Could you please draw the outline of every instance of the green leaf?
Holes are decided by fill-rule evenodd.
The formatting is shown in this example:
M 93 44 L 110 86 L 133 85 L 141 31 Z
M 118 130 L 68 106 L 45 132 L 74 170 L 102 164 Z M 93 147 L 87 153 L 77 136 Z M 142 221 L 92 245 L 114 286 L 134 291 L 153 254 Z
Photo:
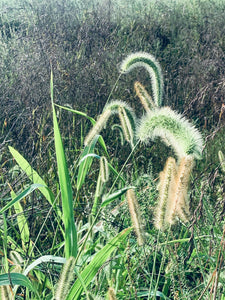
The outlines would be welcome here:
M 42 263 L 49 263 L 56 264 L 56 263 L 60 264 L 64 264 L 66 261 L 66 259 L 64 258 L 51 255 L 44 255 L 46 256 L 42 256 L 29 265 L 24 271 L 23 274 L 26 275 L 37 266 Z
M 85 113 L 75 110 L 72 109 L 67 107 L 55 104 L 55 106 L 59 107 L 60 108 L 71 112 L 79 115 L 82 116 L 86 117 L 87 119 L 91 121 L 92 125 L 95 125 L 96 121 L 91 117 L 90 117 Z M 103 149 L 107 157 L 109 157 L 105 143 L 101 135 L 99 138 L 99 143 Z
M 54 135 L 56 154 L 58 172 L 60 187 L 62 203 L 63 215 L 63 220 L 65 228 L 65 255 L 67 259 L 71 256 L 76 257 L 77 253 L 77 233 L 74 220 L 73 209 L 73 201 L 72 188 L 68 169 L 61 136 L 60 133 L 56 115 L 53 99 L 53 73 L 51 69 L 50 91 L 51 93 L 51 98 L 53 113 L 53 119 Z
M 18 201 L 14 203 L 14 206 L 15 212 L 17 216 L 17 222 L 19 229 L 23 247 L 23 249 L 27 248 L 30 256 L 31 253 L 30 252 L 32 249 L 32 244 L 30 240 L 30 234 L 28 225 L 27 220 L 25 216 L 23 208 L 19 201 Z M 14 191 L 12 189 L 11 194 L 12 200 L 15 199 L 16 195 Z
M 32 184 L 32 185 L 19 194 L 19 195 L 12 200 L 0 210 L 0 214 L 1 214 L 14 205 L 14 204 L 30 194 L 35 190 L 38 189 L 45 187 L 47 189 L 48 189 L 47 187 L 41 184 Z
M 30 281 L 25 275 L 18 273 L 7 273 L 5 274 L 1 274 L 0 277 L 0 286 L 9 285 L 15 285 L 24 286 L 28 288 L 30 290 L 34 292 L 35 292 L 35 290 Z
M 76 280 L 69 293 L 67 297 L 66 296 L 66 300 L 76 300 L 80 299 L 80 296 L 83 290 L 83 286 L 85 283 L 86 287 L 87 287 L 93 279 L 99 270 L 106 261 L 110 256 L 115 249 L 126 239 L 127 235 L 131 232 L 132 228 L 127 228 L 121 232 L 104 246 L 94 257 L 87 267 L 79 274 L 82 278 L 82 284 L 79 279 Z
M 31 166 L 25 158 L 16 150 L 12 147 L 9 146 L 9 150 L 19 166 L 26 174 L 31 181 L 35 184 L 40 184 L 44 186 L 46 186 L 45 187 L 39 189 L 40 191 L 48 201 L 52 206 L 54 201 L 54 196 L 51 190 L 50 189 L 46 189 L 46 187 L 47 186 L 45 182 L 40 176 Z M 54 206 L 54 207 L 57 211 L 58 214 L 61 218 L 61 212 L 58 208 Z
M 126 187 L 119 190 L 111 194 L 104 197 L 103 195 L 103 201 L 101 205 L 101 207 L 105 207 L 106 206 L 113 201 L 122 195 L 128 190 L 131 189 L 135 189 L 135 187 L 131 186 L 127 187 Z
M 97 134 L 90 144 L 85 147 L 81 156 L 78 173 L 77 180 L 77 191 L 79 191 L 85 180 L 85 178 L 87 174 L 90 169 L 93 159 L 94 149 L 97 142 L 100 136 L 98 135 Z M 87 157 L 86 158 L 86 159 L 83 158 Z

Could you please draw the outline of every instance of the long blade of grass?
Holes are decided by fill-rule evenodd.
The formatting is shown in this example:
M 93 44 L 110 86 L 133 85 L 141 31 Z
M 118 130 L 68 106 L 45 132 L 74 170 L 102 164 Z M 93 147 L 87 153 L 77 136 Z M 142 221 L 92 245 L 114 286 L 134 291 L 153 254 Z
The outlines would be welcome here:
M 101 205 L 102 208 L 106 206 L 119 197 L 124 194 L 127 190 L 136 188 L 132 186 L 128 186 L 128 187 L 123 188 L 109 195 L 103 196 L 103 201 Z
M 71 256 L 76 257 L 77 253 L 77 233 L 74 220 L 73 209 L 73 201 L 72 188 L 68 169 L 61 136 L 60 133 L 56 115 L 53 99 L 53 73 L 51 69 L 50 91 L 52 104 L 53 116 L 53 120 L 54 134 L 56 154 L 58 172 L 60 187 L 62 203 L 63 215 L 63 220 L 65 228 L 65 255 L 67 259 Z
M 56 106 L 60 108 L 71 112 L 79 115 L 82 116 L 86 117 L 92 124 L 93 125 L 95 125 L 96 121 L 91 117 L 90 117 L 85 113 L 75 110 L 72 109 L 67 107 L 55 104 L 55 106 Z M 105 153 L 108 158 L 109 156 L 107 150 L 106 144 L 105 143 L 102 137 L 103 136 L 101 136 L 100 135 L 99 142 Z
M 14 205 L 15 212 L 17 216 L 17 223 L 19 228 L 21 240 L 24 251 L 26 247 L 27 247 L 29 255 L 31 254 L 32 246 L 30 239 L 30 233 L 26 217 L 25 216 L 23 208 L 19 201 L 16 201 Z M 16 195 L 14 191 L 12 189 L 11 194 L 12 200 L 16 198 Z M 26 245 L 28 246 L 25 246 Z
M 35 290 L 30 281 L 25 275 L 18 273 L 7 273 L 5 274 L 1 274 L 0 277 L 0 286 L 9 285 L 15 285 L 24 286 L 28 288 L 30 290 L 34 292 L 35 292 Z
M 33 184 L 31 185 L 26 189 L 22 192 L 16 197 L 8 203 L 0 210 L 0 214 L 4 213 L 5 211 L 14 205 L 14 204 L 30 194 L 35 190 L 44 187 L 47 189 L 48 189 L 47 187 L 41 184 Z
M 94 257 L 90 263 L 80 274 L 82 278 L 82 284 L 79 279 L 79 278 L 76 280 L 69 293 L 65 300 L 73 300 L 80 299 L 80 296 L 83 290 L 83 284 L 85 284 L 86 288 L 93 279 L 99 270 L 100 268 L 106 261 L 110 256 L 115 249 L 126 239 L 127 235 L 131 232 L 132 228 L 127 228 L 121 232 L 104 246 Z
M 23 275 L 27 276 L 30 271 L 34 269 L 34 268 L 40 264 L 45 263 L 49 263 L 56 264 L 56 263 L 60 264 L 64 264 L 66 261 L 66 259 L 64 258 L 51 255 L 44 255 L 46 256 L 42 256 L 37 259 L 32 263 L 24 270 Z
M 96 121 L 91 117 L 89 117 L 86 113 L 79 111 L 63 106 L 56 104 L 54 105 L 60 108 L 71 112 L 79 115 L 82 116 L 86 117 L 87 119 L 91 121 L 92 125 L 95 125 Z
M 77 180 L 77 191 L 79 191 L 85 180 L 87 174 L 91 166 L 93 159 L 94 149 L 97 142 L 100 136 L 98 135 L 96 135 L 92 142 L 84 148 L 83 152 L 81 156 L 79 166 Z M 86 158 L 86 159 L 83 158 L 87 157 Z
M 19 166 L 26 174 L 31 181 L 35 184 L 40 184 L 44 186 L 47 186 L 45 182 L 40 176 L 31 166 L 25 158 L 16 150 L 13 147 L 9 146 L 9 150 L 13 157 L 16 161 Z M 54 196 L 51 190 L 49 188 L 48 190 L 45 188 L 39 188 L 40 191 L 52 206 L 54 201 Z M 55 210 L 56 208 L 58 214 L 61 215 L 61 213 L 58 208 L 55 207 Z

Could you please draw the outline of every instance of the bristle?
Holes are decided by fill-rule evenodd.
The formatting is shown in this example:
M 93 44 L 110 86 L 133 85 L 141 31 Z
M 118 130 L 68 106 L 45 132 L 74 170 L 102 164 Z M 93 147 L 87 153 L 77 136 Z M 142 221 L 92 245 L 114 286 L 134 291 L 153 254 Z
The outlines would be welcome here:
M 134 143 L 133 142 L 134 138 L 134 134 L 133 129 L 131 125 L 131 123 L 127 115 L 126 111 L 124 107 L 120 107 L 119 110 L 119 116 L 120 120 L 124 135 L 126 141 L 127 141 L 132 145 L 130 146 L 134 147 Z
M 153 140 L 157 137 L 159 137 L 168 145 L 170 144 L 179 158 L 190 155 L 200 160 L 202 154 L 203 142 L 202 137 L 198 130 L 193 126 L 183 117 L 179 114 L 173 111 L 169 107 L 165 107 L 160 109 L 155 109 L 150 112 L 140 120 L 139 126 L 137 129 L 137 138 L 146 143 L 149 140 Z

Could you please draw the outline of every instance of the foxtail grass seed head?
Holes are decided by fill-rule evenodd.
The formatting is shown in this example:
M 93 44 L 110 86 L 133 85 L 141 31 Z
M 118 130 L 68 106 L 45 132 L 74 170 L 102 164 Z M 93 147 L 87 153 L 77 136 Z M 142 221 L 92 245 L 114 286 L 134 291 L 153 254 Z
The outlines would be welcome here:
M 111 286 L 108 290 L 108 299 L 111 300 L 117 300 L 116 296 L 115 291 Z
M 111 115 L 118 113 L 119 109 L 120 108 L 124 108 L 130 121 L 132 127 L 135 128 L 136 121 L 134 112 L 133 111 L 131 107 L 126 103 L 122 101 L 118 100 L 114 100 L 114 101 L 109 102 L 105 107 L 102 114 L 100 116 L 96 123 L 90 131 L 84 141 L 85 146 L 89 144 L 97 134 L 99 134 L 102 129 L 106 126 L 107 122 Z
M 129 189 L 127 192 L 126 196 L 128 204 L 129 210 L 131 216 L 131 220 L 134 228 L 135 233 L 137 237 L 137 241 L 140 247 L 141 246 L 144 244 L 144 230 L 141 217 L 139 205 L 135 195 L 135 193 L 133 189 Z
M 100 173 L 101 181 L 104 183 L 108 181 L 109 177 L 109 171 L 108 162 L 105 156 L 101 156 L 100 161 Z
M 191 155 L 195 158 L 200 159 L 202 154 L 203 142 L 202 136 L 198 130 L 183 117 L 179 114 L 173 111 L 168 107 L 163 108 L 159 109 L 158 108 L 150 112 L 143 117 L 142 118 L 137 129 L 137 139 L 143 142 L 147 142 L 149 140 L 153 140 L 157 137 L 160 137 L 166 144 L 171 146 L 174 150 L 179 159 L 187 155 Z
M 158 187 L 159 189 L 159 197 L 158 204 L 156 208 L 155 213 L 154 224 L 157 229 L 163 229 L 165 221 L 165 216 L 167 208 L 167 204 L 169 195 L 173 192 L 171 190 L 173 187 L 173 183 L 175 179 L 177 171 L 175 158 L 169 157 L 165 165 L 164 169 L 160 174 L 160 182 Z
M 87 146 L 93 139 L 96 135 L 100 133 L 100 132 L 103 128 L 107 122 L 110 116 L 111 116 L 111 112 L 108 108 L 108 110 L 106 110 L 102 113 L 97 121 L 90 131 L 86 137 L 84 141 L 85 146 Z
M 181 159 L 177 171 L 177 175 L 175 179 L 171 184 L 173 185 L 173 189 L 171 189 L 171 193 L 169 194 L 168 199 L 165 217 L 165 222 L 171 225 L 175 223 L 177 217 L 181 219 L 185 223 L 189 221 L 190 213 L 189 208 L 188 191 L 188 187 L 191 173 L 194 164 L 194 160 L 193 156 L 186 156 Z
M 220 163 L 221 168 L 224 173 L 225 173 L 225 158 L 223 153 L 220 149 L 218 152 L 218 155 Z
M 120 120 L 124 135 L 126 141 L 128 141 L 131 145 L 133 149 L 134 146 L 134 128 L 132 128 L 132 125 L 126 111 L 124 107 L 119 107 L 119 111 L 118 112 Z
M 151 97 L 148 93 L 144 87 L 140 82 L 136 81 L 134 84 L 134 86 L 136 93 L 140 100 L 143 106 L 146 111 L 146 112 L 150 112 L 150 110 L 156 107 L 156 106 Z
M 12 299 L 12 293 L 9 288 L 9 286 L 1 286 L 1 299 L 4 300 L 8 300 Z
M 57 288 L 55 294 L 55 300 L 60 300 L 65 299 L 69 291 L 71 282 L 74 278 L 75 259 L 74 257 L 70 257 L 66 262 L 63 267 L 57 286 Z
M 151 80 L 153 96 L 153 100 L 154 100 L 156 106 L 161 106 L 162 102 L 163 86 L 163 78 L 161 68 L 159 64 L 156 60 L 155 57 L 150 54 L 143 52 L 137 52 L 131 54 L 123 60 L 123 61 L 120 68 L 121 73 L 124 74 L 129 72 L 135 68 L 138 67 L 144 67 L 149 73 Z

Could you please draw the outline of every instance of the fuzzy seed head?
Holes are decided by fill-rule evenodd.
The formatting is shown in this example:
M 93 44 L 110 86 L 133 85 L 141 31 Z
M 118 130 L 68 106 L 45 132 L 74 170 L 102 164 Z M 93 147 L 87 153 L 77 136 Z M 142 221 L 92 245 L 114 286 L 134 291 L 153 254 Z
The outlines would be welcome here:
M 116 296 L 115 291 L 111 286 L 108 290 L 108 299 L 111 300 L 117 300 Z
M 144 232 L 143 225 L 141 219 L 140 210 L 138 202 L 136 198 L 135 193 L 133 189 L 129 189 L 126 196 L 128 204 L 129 210 L 131 217 L 131 219 L 137 239 L 138 244 L 141 246 L 144 244 Z
M 169 157 L 165 165 L 164 169 L 160 174 L 159 193 L 159 199 L 157 207 L 156 207 L 154 224 L 157 229 L 163 229 L 165 221 L 165 215 L 168 208 L 168 199 L 170 194 L 174 192 L 172 191 L 173 187 L 173 183 L 175 179 L 177 171 L 176 162 L 174 158 L 170 157 Z
M 100 161 L 100 173 L 101 181 L 104 183 L 108 181 L 109 177 L 109 169 L 107 160 L 105 156 L 101 156 Z
M 220 149 L 218 152 L 218 155 L 221 167 L 222 170 L 225 174 L 225 158 L 223 153 Z
M 135 90 L 137 95 L 139 98 L 143 106 L 146 111 L 146 112 L 150 112 L 150 110 L 156 107 L 156 106 L 151 97 L 148 93 L 144 87 L 140 82 L 136 81 L 134 85 Z
M 163 80 L 161 68 L 159 64 L 156 60 L 155 57 L 150 54 L 143 52 L 135 52 L 137 53 L 133 53 L 123 60 L 120 70 L 122 74 L 128 73 L 132 70 L 137 67 L 144 67 L 148 72 L 150 76 L 151 80 L 153 95 L 153 99 L 155 103 L 156 106 L 161 106 L 162 102 L 163 86 Z
M 111 116 L 111 112 L 108 108 L 108 110 L 106 110 L 102 113 L 97 121 L 88 134 L 85 139 L 84 144 L 86 146 L 93 140 L 96 135 L 100 133 L 100 132 L 103 128 L 107 122 L 110 116 Z
M 163 108 L 154 110 L 145 115 L 140 121 L 139 126 L 137 129 L 137 138 L 143 142 L 147 142 L 149 140 L 153 140 L 157 137 L 159 137 L 168 145 L 172 147 L 179 158 L 189 155 L 191 155 L 199 160 L 201 158 L 203 143 L 202 137 L 198 130 L 192 125 L 183 117 L 179 114 L 173 111 L 168 107 Z
M 55 294 L 55 300 L 60 300 L 65 299 L 69 291 L 70 286 L 71 282 L 74 278 L 75 259 L 74 257 L 70 257 L 66 262 L 64 265 L 58 282 L 57 287 Z
M 177 175 L 175 179 L 171 184 L 173 185 L 173 189 L 171 189 L 171 193 L 169 195 L 168 199 L 166 212 L 165 217 L 165 222 L 170 224 L 174 224 L 176 217 L 179 217 L 182 221 L 187 222 L 188 222 L 190 214 L 189 207 L 188 192 L 188 188 L 191 172 L 193 168 L 194 162 L 194 158 L 191 156 L 186 156 L 181 159 L 177 170 Z
M 134 132 L 132 126 L 132 125 L 126 111 L 124 107 L 119 107 L 119 109 L 118 111 L 120 120 L 124 135 L 126 141 L 127 141 L 132 145 L 130 146 L 134 147 L 134 141 L 133 143 L 134 137 Z

